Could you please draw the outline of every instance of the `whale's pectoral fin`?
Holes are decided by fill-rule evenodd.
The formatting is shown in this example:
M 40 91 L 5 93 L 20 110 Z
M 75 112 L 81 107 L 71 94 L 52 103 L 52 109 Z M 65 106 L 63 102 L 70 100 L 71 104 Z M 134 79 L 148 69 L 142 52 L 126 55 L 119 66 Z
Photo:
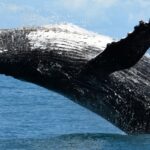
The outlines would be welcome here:
M 144 23 L 141 21 L 139 25 L 140 26 L 136 26 L 134 31 L 128 35 L 125 39 L 121 39 L 120 41 L 111 43 L 112 44 L 107 45 L 106 49 L 100 54 L 95 58 L 88 62 L 87 67 L 88 69 L 91 68 L 90 70 L 98 72 L 98 69 L 100 72 L 111 73 L 122 69 L 126 69 L 131 67 L 137 63 L 148 49 L 150 48 L 150 22 L 148 23 Z

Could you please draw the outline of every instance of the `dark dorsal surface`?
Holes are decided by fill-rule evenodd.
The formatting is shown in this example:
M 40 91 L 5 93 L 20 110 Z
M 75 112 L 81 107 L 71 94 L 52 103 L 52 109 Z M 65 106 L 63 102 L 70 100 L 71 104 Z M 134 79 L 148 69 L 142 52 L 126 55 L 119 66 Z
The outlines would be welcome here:
M 149 48 L 150 46 L 150 25 L 149 23 L 145 23 L 141 21 L 139 26 L 137 26 L 135 27 L 133 32 L 129 34 L 128 35 L 127 37 L 117 42 L 113 42 L 110 44 L 108 44 L 106 48 L 103 53 L 102 53 L 95 58 L 90 61 L 89 62 L 88 64 L 92 66 L 94 68 L 104 68 L 106 72 L 110 73 L 116 71 L 124 69 L 127 69 L 131 67 L 137 63 Z

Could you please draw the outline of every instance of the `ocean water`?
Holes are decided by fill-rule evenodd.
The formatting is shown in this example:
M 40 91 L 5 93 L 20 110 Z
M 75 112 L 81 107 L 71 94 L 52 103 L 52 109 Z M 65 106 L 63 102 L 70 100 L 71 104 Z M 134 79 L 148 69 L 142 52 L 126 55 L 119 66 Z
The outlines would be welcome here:
M 127 135 L 123 132 L 99 116 L 80 106 L 74 103 L 68 99 L 58 94 L 35 85 L 17 80 L 12 78 L 1 75 L 0 78 L 0 150 L 150 150 L 150 135 Z

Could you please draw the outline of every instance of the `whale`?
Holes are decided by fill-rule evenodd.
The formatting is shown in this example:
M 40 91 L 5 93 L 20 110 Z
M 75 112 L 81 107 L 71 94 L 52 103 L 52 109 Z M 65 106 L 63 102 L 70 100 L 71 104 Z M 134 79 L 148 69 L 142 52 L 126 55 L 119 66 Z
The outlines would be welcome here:
M 119 40 L 114 40 L 113 38 L 95 33 L 71 24 L 59 24 L 47 25 L 39 27 L 27 27 L 12 29 L 0 29 L 0 74 L 3 74 L 7 76 L 11 76 L 19 80 L 30 82 L 59 93 L 65 96 L 76 103 L 101 116 L 123 131 L 128 134 L 146 134 L 150 133 L 150 55 L 146 53 L 150 46 L 150 22 L 146 22 L 140 21 L 131 33 L 128 33 L 126 37 Z

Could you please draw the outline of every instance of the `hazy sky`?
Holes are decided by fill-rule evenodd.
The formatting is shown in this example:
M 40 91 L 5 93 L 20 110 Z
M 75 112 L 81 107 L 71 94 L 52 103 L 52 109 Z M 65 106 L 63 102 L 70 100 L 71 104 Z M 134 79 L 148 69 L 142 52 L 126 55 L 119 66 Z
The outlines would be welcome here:
M 0 28 L 10 28 L 24 26 L 29 26 L 33 25 L 37 26 L 39 25 L 53 23 L 70 22 L 85 28 L 99 33 L 108 35 L 115 38 L 120 38 L 126 36 L 127 32 L 132 31 L 134 26 L 139 23 L 137 21 L 143 20 L 148 21 L 150 17 L 150 0 L 0 0 Z

